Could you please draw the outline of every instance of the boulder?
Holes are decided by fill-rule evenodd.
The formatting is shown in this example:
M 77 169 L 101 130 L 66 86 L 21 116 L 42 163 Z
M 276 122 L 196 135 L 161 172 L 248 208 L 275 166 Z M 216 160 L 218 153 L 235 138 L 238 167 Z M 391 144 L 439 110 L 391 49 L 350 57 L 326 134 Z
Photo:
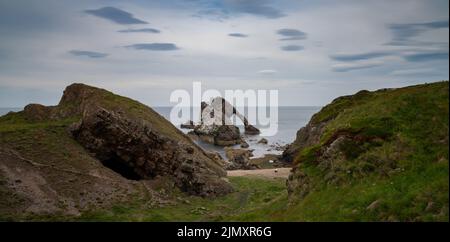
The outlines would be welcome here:
M 241 146 L 240 144 L 241 148 L 249 148 L 249 144 L 247 142 L 243 141 L 242 140 Z
M 264 138 L 261 139 L 257 142 L 260 144 L 268 144 L 268 140 Z
M 253 157 L 252 150 L 242 149 L 234 149 L 230 147 L 226 147 L 225 149 L 225 153 L 229 163 L 228 164 L 225 168 L 228 170 L 247 169 L 245 170 L 253 169 L 257 169 L 258 167 L 250 162 L 250 157 Z
M 156 128 L 143 120 L 138 121 L 130 119 L 114 111 L 99 108 L 96 110 L 85 113 L 81 121 L 71 128 L 72 135 L 83 147 L 89 151 L 106 166 L 127 178 L 136 180 L 145 179 L 152 179 L 158 176 L 171 177 L 180 189 L 190 194 L 204 196 L 212 196 L 226 194 L 232 190 L 230 184 L 223 179 L 227 175 L 220 164 L 210 158 L 200 149 L 193 144 L 174 139 L 158 132 Z
M 30 104 L 26 106 L 25 106 L 23 111 L 26 119 L 32 121 L 41 121 L 48 120 L 50 117 L 52 112 L 52 108 L 39 104 Z
M 245 127 L 245 134 L 250 135 L 256 135 L 260 134 L 260 130 L 255 127 L 252 125 L 248 125 L 246 126 Z
M 189 120 L 189 121 L 185 123 L 180 125 L 181 128 L 184 129 L 194 129 L 195 127 L 195 125 L 193 121 L 191 120 Z
M 241 137 L 239 128 L 235 126 L 229 125 L 222 125 L 224 126 L 219 126 L 216 132 L 214 139 L 215 144 L 221 146 L 230 146 L 241 143 Z
M 244 123 L 246 134 L 255 135 L 261 132 L 254 126 L 250 125 L 246 117 L 238 112 L 237 109 L 224 99 L 220 97 L 213 98 L 210 104 L 203 102 L 201 104 L 201 121 L 200 125 L 194 127 L 194 133 L 199 136 L 199 138 L 205 142 L 220 146 L 230 146 L 242 143 L 241 142 L 241 137 L 239 128 L 232 123 L 231 118 L 234 115 Z M 191 127 L 189 124 L 185 127 Z
M 241 143 L 242 139 L 240 133 L 239 128 L 235 126 L 231 125 L 223 125 L 219 126 L 215 125 L 208 126 L 204 125 L 199 125 L 201 126 L 196 126 L 193 133 L 197 135 L 202 141 L 219 146 L 230 146 L 235 145 Z

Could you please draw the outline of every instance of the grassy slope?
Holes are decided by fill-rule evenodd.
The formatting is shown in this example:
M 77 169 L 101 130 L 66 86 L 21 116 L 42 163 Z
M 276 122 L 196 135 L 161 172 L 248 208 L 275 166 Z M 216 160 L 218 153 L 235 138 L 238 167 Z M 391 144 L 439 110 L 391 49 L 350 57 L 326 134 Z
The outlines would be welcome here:
M 301 158 L 315 157 L 310 154 L 299 154 L 297 158 L 301 169 L 311 177 L 316 185 L 315 189 L 302 200 L 288 200 L 283 180 L 269 180 L 254 178 L 230 178 L 238 192 L 213 200 L 190 197 L 186 197 L 182 194 L 172 194 L 184 202 L 160 208 L 145 209 L 140 201 L 119 205 L 108 211 L 94 211 L 83 216 L 81 220 L 186 221 L 376 221 L 380 220 L 405 221 L 417 220 L 426 221 L 448 221 L 449 186 L 448 147 L 448 82 L 418 86 L 394 90 L 386 90 L 373 93 L 359 93 L 357 97 L 339 99 L 336 106 L 329 106 L 313 117 L 312 123 L 334 118 L 327 126 L 322 139 L 322 145 L 336 132 L 344 130 L 369 136 L 387 137 L 377 145 L 358 152 L 354 159 L 347 160 L 338 165 L 344 170 L 351 170 L 352 174 L 343 176 L 344 182 L 330 185 L 323 180 L 325 173 L 309 160 L 301 161 Z M 390 172 L 381 165 L 379 172 L 363 172 L 367 165 L 367 157 L 374 157 L 386 163 L 395 162 L 396 169 Z M 366 208 L 376 200 L 380 201 L 378 207 L 371 210 Z M 305 153 L 316 149 L 311 146 Z M 358 148 L 350 147 L 349 152 Z
M 170 137 L 176 137 L 181 139 L 185 139 L 185 141 L 190 142 L 180 131 L 157 112 L 145 105 L 135 100 L 115 94 L 107 90 L 81 84 L 74 84 L 71 86 L 81 86 L 82 89 L 88 90 L 86 96 L 88 106 L 91 105 L 97 105 L 109 110 L 120 111 L 126 114 L 127 118 L 134 119 L 145 120 L 157 127 L 159 132 Z M 81 105 L 80 100 L 75 98 L 75 100 L 67 100 L 69 101 L 62 100 L 57 108 L 63 112 L 75 109 Z
M 154 206 L 148 203 L 147 198 L 130 196 L 129 202 L 119 203 L 107 209 L 93 209 L 85 212 L 79 217 L 57 216 L 45 217 L 41 216 L 37 217 L 30 217 L 26 220 L 47 221 L 225 221 L 240 220 L 240 214 L 263 208 L 269 205 L 274 201 L 281 197 L 286 197 L 285 182 L 283 179 L 277 179 L 271 180 L 253 177 L 231 177 L 230 181 L 236 189 L 236 191 L 226 196 L 212 199 L 193 196 L 189 196 L 177 190 L 169 191 L 163 187 L 157 190 L 160 194 L 168 198 L 168 203 L 160 206 Z
M 448 221 L 449 189 L 448 144 L 449 110 L 448 81 L 393 90 L 386 90 L 373 93 L 360 93 L 357 97 L 340 99 L 333 104 L 325 108 L 313 118 L 312 122 L 334 119 L 328 123 L 320 144 L 304 149 L 297 157 L 298 167 L 314 181 L 315 189 L 304 198 L 289 205 L 286 200 L 282 198 L 263 209 L 250 212 L 240 217 L 245 220 L 277 220 L 288 221 L 293 220 L 316 221 L 353 221 L 392 220 L 409 221 L 413 220 L 432 221 Z M 369 144 L 363 149 L 351 144 L 346 148 L 352 158 L 335 164 L 334 171 L 346 171 L 341 173 L 337 172 L 332 176 L 342 176 L 339 184 L 331 184 L 324 181 L 330 171 L 321 170 L 314 162 L 316 153 L 335 133 L 343 130 L 367 136 L 386 138 L 375 145 Z M 376 209 L 366 209 L 376 199 L 380 202 Z M 393 170 L 383 166 L 395 166 Z
M 198 146 L 193 141 L 181 131 L 171 123 L 166 120 L 163 116 L 147 106 L 135 100 L 115 94 L 107 90 L 81 84 L 72 84 L 76 86 L 81 86 L 85 89 L 90 91 L 88 101 L 89 105 L 97 105 L 108 110 L 119 111 L 124 114 L 127 118 L 135 120 L 144 121 L 152 125 L 156 131 L 161 134 L 176 140 L 191 144 L 196 147 Z M 80 106 L 80 103 L 77 103 L 78 99 L 60 103 L 57 108 L 61 110 L 70 110 Z M 208 165 L 212 168 L 218 165 L 211 161 Z M 76 119 L 80 117 L 75 117 L 72 119 Z
M 301 200 L 288 201 L 284 180 L 270 180 L 255 178 L 230 178 L 237 191 L 233 193 L 213 200 L 187 196 L 176 191 L 171 192 L 159 191 L 173 199 L 174 204 L 170 204 L 157 208 L 148 206 L 144 197 L 130 197 L 130 202 L 117 204 L 110 209 L 85 211 L 80 218 L 63 217 L 35 218 L 44 220 L 123 221 L 368 221 L 377 220 L 441 220 L 448 221 L 449 188 L 448 145 L 448 113 L 449 107 L 448 82 L 388 91 L 382 91 L 370 94 L 360 93 L 358 98 L 338 100 L 338 105 L 326 107 L 312 119 L 314 123 L 335 117 L 328 125 L 322 141 L 324 143 L 338 130 L 361 132 L 368 135 L 387 135 L 391 137 L 363 154 L 385 161 L 395 161 L 398 168 L 395 172 L 385 175 L 358 172 L 367 166 L 367 159 L 357 158 L 340 163 L 344 170 L 354 170 L 351 176 L 344 177 L 345 182 L 335 185 L 326 184 L 323 180 L 324 173 L 311 162 L 301 159 L 314 157 L 313 148 L 308 149 L 298 156 L 299 166 L 315 181 L 316 188 Z M 29 123 L 18 114 L 0 118 L 1 141 L 10 144 L 15 143 L 14 148 L 28 150 L 34 143 L 27 139 L 32 135 L 39 137 L 41 132 L 46 135 L 64 132 L 65 128 L 72 120 L 49 123 Z M 381 204 L 374 210 L 366 210 L 367 206 L 377 199 Z M 42 144 L 52 152 L 57 152 L 51 147 L 52 143 Z M 58 156 L 65 157 L 62 151 Z
M 86 190 L 85 177 L 81 176 L 73 179 L 68 176 L 71 174 L 61 173 L 61 170 L 75 171 L 83 173 L 97 172 L 101 175 L 120 183 L 121 177 L 108 169 L 104 168 L 100 162 L 91 157 L 87 151 L 71 138 L 68 130 L 69 126 L 79 120 L 79 114 L 70 110 L 80 103 L 68 102 L 54 107 L 55 111 L 69 114 L 67 118 L 61 119 L 51 119 L 40 121 L 29 120 L 24 112 L 11 113 L 0 117 L 0 147 L 14 150 L 24 158 L 46 166 L 45 177 L 51 188 L 56 190 L 61 194 L 77 200 L 84 200 L 83 196 L 78 194 Z M 144 120 L 157 127 L 159 132 L 180 141 L 191 142 L 185 135 L 156 112 L 144 105 L 128 98 L 119 96 L 105 90 L 86 86 L 92 90 L 88 101 L 108 109 L 117 110 L 127 114 L 129 118 Z M 45 217 L 27 213 L 20 214 L 16 211 L 23 211 L 19 207 L 29 207 L 31 202 L 23 196 L 12 192 L 4 176 L 0 173 L 0 220 L 23 220 L 33 219 L 58 220 L 65 219 L 57 215 Z M 129 195 L 120 188 L 134 192 L 144 186 L 141 184 L 136 185 L 129 183 L 121 185 L 110 184 L 111 189 L 117 189 L 117 198 L 123 201 L 123 197 Z M 99 199 L 100 205 L 108 203 L 111 198 L 105 197 L 108 202 Z M 141 198 L 148 192 L 144 191 L 136 196 Z M 26 162 L 21 161 L 18 166 L 26 165 Z M 106 189 L 110 188 L 104 184 Z

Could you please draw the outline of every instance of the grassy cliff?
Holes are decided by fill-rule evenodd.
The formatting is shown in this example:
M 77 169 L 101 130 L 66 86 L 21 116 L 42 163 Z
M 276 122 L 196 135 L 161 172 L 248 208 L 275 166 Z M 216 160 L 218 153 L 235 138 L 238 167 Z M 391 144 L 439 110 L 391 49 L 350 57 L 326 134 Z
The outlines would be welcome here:
M 184 180 L 169 179 L 170 175 L 157 177 L 151 181 L 147 179 L 130 179 L 120 173 L 120 170 L 130 171 L 138 164 L 123 169 L 125 159 L 134 162 L 129 156 L 122 154 L 125 148 L 141 146 L 148 152 L 142 155 L 141 165 L 158 162 L 159 167 L 165 167 L 173 173 L 192 175 L 187 178 L 188 186 L 195 183 L 194 178 L 202 179 L 199 183 L 198 187 L 214 188 L 222 184 L 229 186 L 221 177 L 227 174 L 218 162 L 209 158 L 205 152 L 168 121 L 150 108 L 136 101 L 116 95 L 105 90 L 81 84 L 74 84 L 66 88 L 59 105 L 50 107 L 37 104 L 27 105 L 22 112 L 10 113 L 0 118 L 0 220 L 37 220 L 41 219 L 56 220 L 63 218 L 78 217 L 88 211 L 108 209 L 117 204 L 126 204 L 137 199 L 145 200 L 145 207 L 154 207 L 164 203 L 169 199 L 154 191 L 154 183 L 164 183 L 171 184 L 171 189 L 176 189 L 174 184 L 175 180 L 184 186 Z M 114 160 L 101 160 L 95 153 L 90 151 L 74 138 L 72 130 L 83 122 L 85 117 L 98 115 L 98 110 L 107 110 L 126 122 L 127 126 L 119 126 L 120 121 L 93 128 L 97 131 L 102 132 L 116 131 L 115 135 L 106 134 L 105 141 L 96 136 L 93 143 L 101 145 L 109 141 L 117 140 L 118 144 L 126 143 L 123 150 L 112 148 L 113 155 L 121 151 Z M 190 164 L 175 164 L 175 161 L 186 162 L 193 160 L 189 171 L 182 170 L 181 166 L 186 167 Z M 168 147 L 164 150 L 153 142 L 160 141 Z M 159 156 L 158 160 L 151 156 L 154 152 Z M 108 165 L 107 161 L 114 162 L 115 166 Z M 119 137 L 120 133 L 127 138 Z M 139 127 L 134 130 L 129 127 Z
M 271 220 L 346 221 L 448 221 L 449 191 L 449 139 L 449 82 L 440 82 L 397 89 L 387 89 L 374 92 L 362 91 L 352 96 L 340 97 L 313 116 L 309 124 L 298 133 L 297 139 L 286 152 L 293 157 L 294 168 L 288 182 L 289 198 L 281 198 L 266 208 L 243 215 L 245 220 L 258 220 L 263 218 Z
M 308 125 L 299 131 L 297 139 L 285 153 L 285 157 L 293 162 L 294 169 L 288 181 L 277 179 L 272 180 L 251 177 L 229 178 L 235 192 L 224 196 L 213 198 L 204 198 L 186 195 L 163 180 L 147 181 L 130 181 L 105 168 L 69 136 L 67 130 L 70 125 L 79 118 L 79 107 L 90 104 L 75 103 L 70 95 L 61 101 L 57 110 L 40 118 L 39 110 L 32 115 L 39 120 L 31 120 L 27 112 L 14 113 L 0 118 L 0 154 L 2 169 L 0 184 L 0 220 L 157 221 L 449 221 L 449 189 L 448 145 L 449 129 L 449 82 L 440 82 L 397 89 L 380 90 L 375 92 L 361 91 L 354 95 L 338 98 L 314 115 Z M 164 124 L 162 132 L 169 136 L 178 136 L 178 131 L 171 125 L 166 125 L 162 118 L 137 102 L 105 92 L 101 92 L 104 96 L 94 99 L 110 109 L 126 112 L 137 119 L 148 119 L 157 126 L 160 121 Z M 34 199 L 42 199 L 45 203 L 36 205 Z

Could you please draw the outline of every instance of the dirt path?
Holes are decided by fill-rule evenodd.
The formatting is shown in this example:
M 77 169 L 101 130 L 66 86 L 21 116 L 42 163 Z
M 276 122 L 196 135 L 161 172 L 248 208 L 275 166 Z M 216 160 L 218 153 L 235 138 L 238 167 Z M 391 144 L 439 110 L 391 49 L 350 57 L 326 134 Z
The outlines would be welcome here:
M 276 169 L 267 169 L 247 170 L 237 170 L 227 171 L 227 175 L 231 177 L 244 176 L 257 176 L 269 178 L 288 178 L 291 168 L 280 168 Z

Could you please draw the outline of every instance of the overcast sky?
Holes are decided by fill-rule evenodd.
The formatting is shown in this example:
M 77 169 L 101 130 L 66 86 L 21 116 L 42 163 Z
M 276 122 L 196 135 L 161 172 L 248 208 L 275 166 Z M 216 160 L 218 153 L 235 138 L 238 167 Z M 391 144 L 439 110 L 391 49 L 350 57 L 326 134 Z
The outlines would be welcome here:
M 279 89 L 280 105 L 324 105 L 339 96 L 354 93 L 362 89 L 372 90 L 387 87 L 397 87 L 449 79 L 449 0 L 250 0 L 151 0 L 120 1 L 114 0 L 0 0 L 0 107 L 22 107 L 28 103 L 57 104 L 64 87 L 76 81 L 105 88 L 152 106 L 169 105 L 170 92 L 179 88 L 191 90 L 193 81 L 201 81 L 205 89 Z

